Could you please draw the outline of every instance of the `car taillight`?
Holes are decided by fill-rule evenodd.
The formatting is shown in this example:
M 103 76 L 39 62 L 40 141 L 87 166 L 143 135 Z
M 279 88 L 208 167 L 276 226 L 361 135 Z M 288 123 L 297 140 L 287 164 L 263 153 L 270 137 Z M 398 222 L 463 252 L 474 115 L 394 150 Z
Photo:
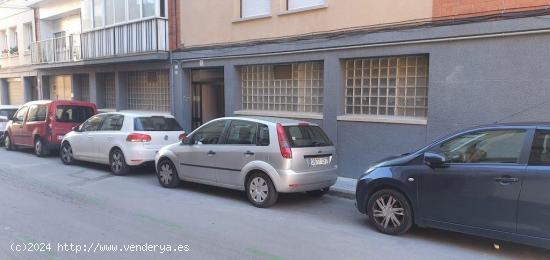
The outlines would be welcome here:
M 283 127 L 280 123 L 277 123 L 277 133 L 279 144 L 281 154 L 283 158 L 291 159 L 292 157 L 292 153 L 289 141 L 288 140 Z
M 152 140 L 151 136 L 150 136 L 146 134 L 133 133 L 128 135 L 126 141 L 131 142 L 149 142 Z
M 179 140 L 182 141 L 186 139 L 187 137 L 188 136 L 184 133 L 179 135 Z

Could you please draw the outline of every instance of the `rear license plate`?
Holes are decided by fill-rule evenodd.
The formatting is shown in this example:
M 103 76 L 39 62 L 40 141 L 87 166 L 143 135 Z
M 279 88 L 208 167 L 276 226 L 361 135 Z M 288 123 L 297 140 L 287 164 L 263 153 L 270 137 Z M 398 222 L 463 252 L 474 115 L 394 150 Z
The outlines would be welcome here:
M 310 158 L 310 167 L 314 167 L 325 166 L 331 163 L 329 157 L 319 157 L 317 158 Z

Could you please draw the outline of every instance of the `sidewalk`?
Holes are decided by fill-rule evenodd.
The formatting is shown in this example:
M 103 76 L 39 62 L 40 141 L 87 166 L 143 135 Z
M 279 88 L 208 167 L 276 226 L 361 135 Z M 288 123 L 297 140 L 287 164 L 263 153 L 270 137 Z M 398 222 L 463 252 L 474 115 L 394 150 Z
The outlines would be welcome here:
M 342 197 L 350 199 L 355 199 L 355 193 L 357 180 L 352 178 L 338 177 L 336 184 L 331 187 L 330 190 L 328 194 L 331 195 Z

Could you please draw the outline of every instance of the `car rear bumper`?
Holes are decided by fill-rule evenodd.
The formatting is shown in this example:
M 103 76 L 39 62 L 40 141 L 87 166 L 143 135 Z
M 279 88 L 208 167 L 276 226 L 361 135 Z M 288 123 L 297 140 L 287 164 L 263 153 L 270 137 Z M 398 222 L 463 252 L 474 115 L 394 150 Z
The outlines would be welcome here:
M 328 169 L 316 171 L 299 173 L 289 170 L 282 171 L 278 171 L 279 179 L 275 185 L 277 188 L 278 192 L 286 193 L 301 192 L 317 190 L 329 187 L 335 184 L 337 179 L 337 173 L 338 169 L 336 167 Z
M 137 166 L 145 164 L 154 162 L 155 161 L 155 157 L 158 152 L 158 150 L 154 149 L 145 149 L 142 147 L 133 147 L 124 151 L 124 157 L 125 155 L 126 163 L 130 166 Z

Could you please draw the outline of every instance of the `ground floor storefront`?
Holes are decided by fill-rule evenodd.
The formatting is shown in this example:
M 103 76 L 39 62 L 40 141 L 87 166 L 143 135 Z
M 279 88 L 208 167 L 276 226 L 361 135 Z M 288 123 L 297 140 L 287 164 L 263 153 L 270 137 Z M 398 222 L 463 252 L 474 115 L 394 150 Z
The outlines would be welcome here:
M 421 28 L 411 31 L 378 32 L 366 35 L 353 35 L 320 41 L 295 41 L 282 44 L 277 43 L 175 53 L 172 68 L 175 100 L 173 112 L 186 128 L 190 130 L 213 117 L 228 115 L 288 117 L 318 123 L 338 146 L 340 176 L 357 178 L 372 164 L 386 157 L 413 151 L 450 132 L 477 125 L 503 122 L 547 120 L 546 112 L 550 107 L 550 78 L 548 62 L 550 55 L 546 50 L 550 35 L 535 17 L 522 19 L 484 22 L 472 24 Z

